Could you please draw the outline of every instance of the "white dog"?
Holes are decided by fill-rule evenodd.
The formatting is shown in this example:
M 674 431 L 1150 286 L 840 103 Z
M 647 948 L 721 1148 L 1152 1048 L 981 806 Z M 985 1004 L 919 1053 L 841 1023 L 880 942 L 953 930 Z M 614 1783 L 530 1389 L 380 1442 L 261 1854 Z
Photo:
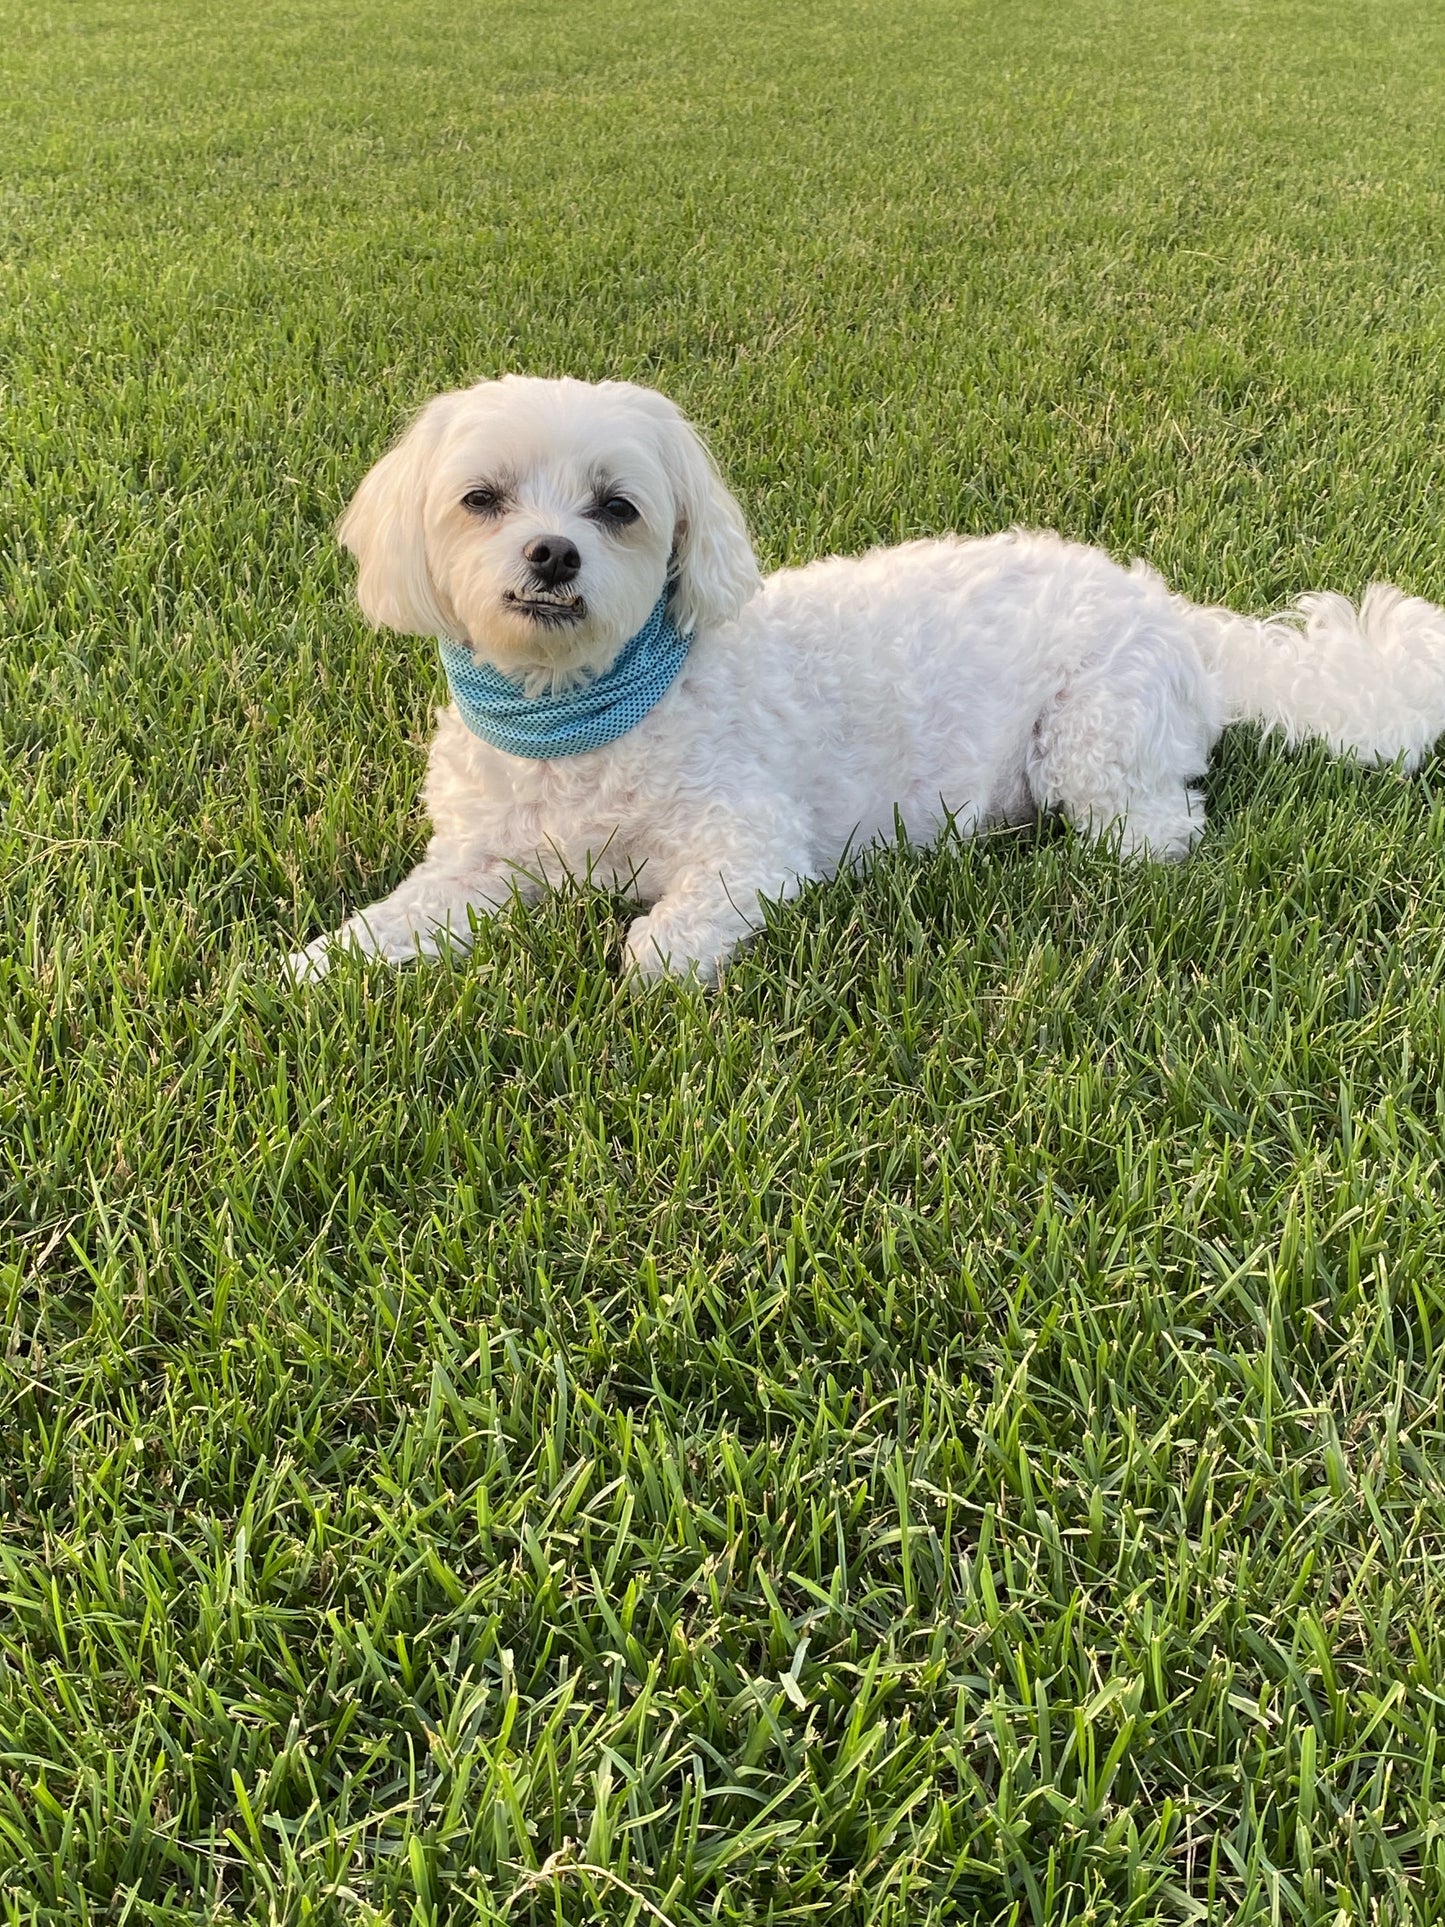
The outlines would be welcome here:
M 1057 810 L 1083 829 L 1117 835 L 1123 854 L 1181 858 L 1205 828 L 1197 780 L 1226 722 L 1251 717 L 1291 740 L 1313 735 L 1367 760 L 1418 762 L 1445 727 L 1445 611 L 1384 586 L 1370 588 L 1358 613 L 1343 597 L 1316 593 L 1280 619 L 1254 620 L 1188 604 L 1148 570 L 1041 532 L 927 540 L 760 577 L 741 513 L 696 434 L 663 396 L 629 384 L 511 377 L 435 398 L 363 481 L 338 531 L 359 562 L 358 600 L 372 624 L 440 640 L 457 699 L 439 712 L 424 795 L 435 831 L 424 859 L 396 889 L 290 959 L 297 976 L 318 976 L 347 947 L 398 962 L 471 937 L 471 920 L 572 875 L 622 885 L 650 906 L 626 933 L 626 965 L 645 976 L 692 972 L 710 982 L 770 899 L 784 898 L 897 826 L 925 842 L 950 820 L 968 832 Z

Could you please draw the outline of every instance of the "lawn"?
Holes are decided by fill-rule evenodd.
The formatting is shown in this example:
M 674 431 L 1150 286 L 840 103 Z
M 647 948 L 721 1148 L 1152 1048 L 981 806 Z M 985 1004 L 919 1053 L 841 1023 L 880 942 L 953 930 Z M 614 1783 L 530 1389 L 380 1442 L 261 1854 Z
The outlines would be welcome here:
M 438 669 L 430 643 L 365 633 L 330 526 L 362 472 L 429 392 L 506 369 L 643 379 L 666 389 L 708 433 L 771 565 L 950 528 L 1049 525 L 1157 563 L 1187 593 L 1255 609 L 1380 577 L 1445 600 L 1445 17 L 1433 1 L 615 0 L 609 5 L 15 0 L 0 45 L 0 731 L 0 1926 L 202 1922 L 930 1927 L 930 1923 L 1439 1922 L 1445 1914 L 1445 760 L 1410 781 L 1231 736 L 1211 775 L 1211 833 L 1186 867 L 1132 870 L 1051 829 L 927 853 L 899 847 L 778 914 L 717 993 L 618 994 L 620 903 L 579 891 L 481 933 L 472 957 L 396 974 L 352 961 L 306 994 L 282 984 L 281 954 L 400 878 L 424 840 L 417 800 Z

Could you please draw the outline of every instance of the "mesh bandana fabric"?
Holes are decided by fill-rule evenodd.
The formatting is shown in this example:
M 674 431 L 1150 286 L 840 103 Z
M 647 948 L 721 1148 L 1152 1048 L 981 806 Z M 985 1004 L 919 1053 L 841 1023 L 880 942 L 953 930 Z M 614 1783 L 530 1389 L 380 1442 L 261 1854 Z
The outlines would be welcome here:
M 611 666 L 591 682 L 554 696 L 527 696 L 520 683 L 491 666 L 478 664 L 467 646 L 443 639 L 439 646 L 451 693 L 466 726 L 478 737 L 509 755 L 546 760 L 574 755 L 607 745 L 637 725 L 668 689 L 687 655 L 691 639 L 682 635 L 668 616 L 669 589 L 665 591 L 642 628 L 629 640 Z

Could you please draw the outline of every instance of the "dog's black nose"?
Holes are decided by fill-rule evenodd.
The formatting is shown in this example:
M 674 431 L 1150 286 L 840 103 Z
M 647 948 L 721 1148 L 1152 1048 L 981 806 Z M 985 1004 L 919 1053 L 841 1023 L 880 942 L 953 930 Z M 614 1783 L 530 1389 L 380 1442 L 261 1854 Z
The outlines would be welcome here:
M 533 539 L 524 547 L 523 554 L 534 574 L 543 585 L 552 588 L 564 586 L 574 580 L 580 570 L 581 558 L 577 547 L 568 539 L 555 535 L 545 535 Z

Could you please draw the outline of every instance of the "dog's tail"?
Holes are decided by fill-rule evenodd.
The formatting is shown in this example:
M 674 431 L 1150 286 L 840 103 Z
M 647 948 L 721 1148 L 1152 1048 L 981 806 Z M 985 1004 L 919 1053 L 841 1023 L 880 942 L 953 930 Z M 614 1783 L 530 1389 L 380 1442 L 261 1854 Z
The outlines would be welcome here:
M 1254 620 L 1217 609 L 1199 611 L 1201 653 L 1219 688 L 1227 720 L 1253 720 L 1291 743 L 1308 738 L 1322 739 L 1333 749 L 1368 763 L 1390 763 L 1400 757 L 1407 769 L 1417 767 L 1445 729 L 1445 610 L 1383 583 L 1368 588 L 1358 609 L 1343 595 L 1325 592 L 1307 594 L 1282 616 Z

